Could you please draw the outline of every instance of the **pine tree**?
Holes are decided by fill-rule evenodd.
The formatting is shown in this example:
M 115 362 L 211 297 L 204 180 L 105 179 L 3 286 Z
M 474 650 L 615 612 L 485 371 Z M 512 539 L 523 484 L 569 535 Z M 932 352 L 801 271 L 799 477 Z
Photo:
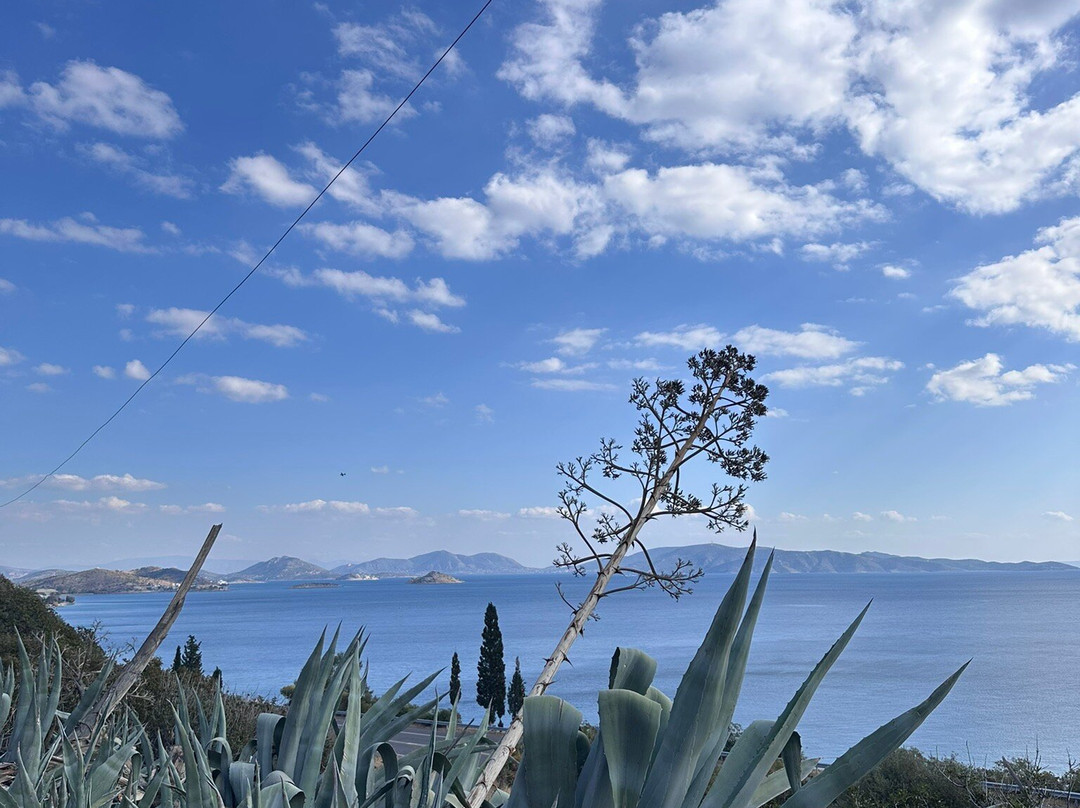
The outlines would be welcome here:
M 490 707 L 492 717 L 498 716 L 500 725 L 506 712 L 505 702 L 506 690 L 505 668 L 502 637 L 498 622 L 497 611 L 493 603 L 489 603 L 486 608 L 478 668 L 477 693 L 477 703 L 483 707 Z
M 181 670 L 182 664 L 181 649 L 179 645 L 176 648 L 176 652 L 174 658 L 171 669 L 172 671 L 177 673 Z
M 525 685 L 521 673 L 519 658 L 515 658 L 515 670 L 510 683 L 508 694 L 508 707 L 511 717 L 518 715 L 522 708 L 525 697 Z
M 180 664 L 183 669 L 198 676 L 203 676 L 202 658 L 200 648 L 202 644 L 197 641 L 194 635 L 189 635 L 180 658 Z
M 455 651 L 452 658 L 450 676 L 449 694 L 450 704 L 455 704 L 459 699 L 461 690 L 460 675 L 460 664 L 458 655 Z

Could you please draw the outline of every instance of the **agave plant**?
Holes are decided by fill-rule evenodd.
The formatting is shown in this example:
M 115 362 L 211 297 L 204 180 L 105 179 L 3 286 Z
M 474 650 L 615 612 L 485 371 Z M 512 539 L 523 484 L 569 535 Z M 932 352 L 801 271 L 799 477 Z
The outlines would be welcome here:
M 430 685 L 436 673 L 407 688 L 403 678 L 365 711 L 360 708 L 366 672 L 360 661 L 367 639 L 360 631 L 343 654 L 336 653 L 338 633 L 327 644 L 323 635 L 301 671 L 288 714 L 263 714 L 257 720 L 256 735 L 235 757 L 226 739 L 226 718 L 220 680 L 208 710 L 197 694 L 187 695 L 178 681 L 179 698 L 173 712 L 175 749 L 168 749 L 159 737 L 153 744 L 131 710 L 122 709 L 87 733 L 76 732 L 105 686 L 112 665 L 102 671 L 70 714 L 57 710 L 64 663 L 57 643 L 45 643 L 35 669 L 20 638 L 18 668 L 0 669 L 0 731 L 11 722 L 5 746 L 0 751 L 0 808 L 263 808 L 366 808 L 384 800 L 386 808 L 441 808 L 454 795 L 463 800 L 489 746 L 486 721 L 466 739 L 458 732 L 456 707 L 445 729 L 434 721 L 428 746 L 399 759 L 387 740 L 438 705 L 438 697 L 416 707 L 410 702 Z M 343 717 L 334 712 L 347 687 L 349 695 Z
M 907 739 L 953 687 L 966 665 L 943 682 L 925 701 L 868 735 L 822 772 L 808 779 L 817 761 L 805 759 L 796 728 L 819 684 L 847 645 L 866 613 L 864 609 L 818 663 L 775 721 L 754 721 L 744 730 L 721 764 L 735 707 L 743 681 L 749 649 L 773 561 L 771 554 L 747 606 L 756 541 L 717 611 L 704 640 L 687 669 L 672 701 L 651 684 L 658 664 L 642 651 L 619 648 L 612 659 L 608 688 L 598 694 L 599 732 L 593 743 L 579 730 L 583 714 L 559 698 L 542 694 L 524 700 L 524 755 L 505 808 L 756 808 L 790 790 L 784 808 L 824 808 Z

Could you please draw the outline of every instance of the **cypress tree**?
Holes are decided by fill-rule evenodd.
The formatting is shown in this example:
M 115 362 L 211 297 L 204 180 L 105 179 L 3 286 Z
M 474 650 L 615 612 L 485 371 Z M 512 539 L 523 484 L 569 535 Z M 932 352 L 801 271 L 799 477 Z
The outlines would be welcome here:
M 515 658 L 515 670 L 510 683 L 508 694 L 508 707 L 511 717 L 518 715 L 522 708 L 525 697 L 525 687 L 520 668 L 520 662 L 519 658 Z
M 194 635 L 189 635 L 182 652 L 180 663 L 183 669 L 199 676 L 203 676 L 202 660 L 200 646 L 202 645 L 196 639 Z
M 176 652 L 174 658 L 171 669 L 174 672 L 178 672 L 182 669 L 182 664 L 181 649 L 179 645 L 176 648 Z
M 455 651 L 452 658 L 450 674 L 449 697 L 451 706 L 459 700 L 461 690 L 460 675 L 460 664 L 458 655 Z
M 477 703 L 483 707 L 490 707 L 492 717 L 498 716 L 500 727 L 506 711 L 505 703 L 506 691 L 505 666 L 503 654 L 503 643 L 498 621 L 497 611 L 493 603 L 489 603 L 486 608 L 478 668 L 477 693 Z

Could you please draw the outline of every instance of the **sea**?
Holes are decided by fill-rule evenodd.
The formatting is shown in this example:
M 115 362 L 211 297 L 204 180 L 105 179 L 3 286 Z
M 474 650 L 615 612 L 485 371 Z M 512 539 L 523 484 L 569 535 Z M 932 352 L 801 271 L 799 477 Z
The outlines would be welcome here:
M 972 663 L 951 694 L 907 742 L 923 751 L 986 766 L 1005 756 L 1030 756 L 1059 773 L 1080 753 L 1080 572 L 997 571 L 902 574 L 773 574 L 752 645 L 746 677 L 734 719 L 741 724 L 777 716 L 811 669 L 867 602 L 874 601 L 856 636 L 822 684 L 799 727 L 805 753 L 828 762 L 892 717 L 917 704 L 965 661 Z M 220 667 L 228 690 L 275 697 L 283 685 L 292 682 L 324 629 L 350 635 L 363 628 L 368 637 L 369 685 L 378 693 L 402 677 L 417 677 L 445 668 L 435 683 L 445 693 L 452 654 L 460 654 L 463 694 L 473 695 L 485 605 L 495 603 L 503 636 L 508 682 L 517 658 L 530 685 L 567 624 L 571 613 L 556 591 L 557 580 L 570 600 L 587 592 L 588 581 L 543 574 L 471 577 L 456 585 L 411 585 L 404 579 L 346 582 L 330 589 L 294 588 L 293 583 L 233 584 L 227 591 L 192 593 L 160 653 L 167 663 L 189 634 L 199 639 L 206 670 Z M 595 722 L 597 691 L 606 686 L 610 657 L 617 646 L 641 648 L 659 661 L 655 685 L 672 697 L 732 578 L 711 573 L 678 602 L 655 590 L 618 593 L 601 601 L 598 616 L 574 645 L 551 690 Z M 76 626 L 99 625 L 111 646 L 127 653 L 147 635 L 169 601 L 168 593 L 81 596 L 60 614 Z M 481 712 L 471 699 L 464 699 L 467 719 Z

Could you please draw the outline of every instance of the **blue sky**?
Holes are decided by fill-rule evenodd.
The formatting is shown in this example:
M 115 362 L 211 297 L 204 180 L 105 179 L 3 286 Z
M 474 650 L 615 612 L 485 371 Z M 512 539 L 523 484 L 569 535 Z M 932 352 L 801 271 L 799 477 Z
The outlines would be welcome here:
M 626 400 L 631 378 L 679 375 L 694 350 L 730 342 L 757 355 L 772 411 L 755 436 L 774 460 L 748 497 L 762 541 L 779 546 L 1008 559 L 1079 559 L 1080 263 L 1080 88 L 1074 3 L 728 1 L 715 4 L 565 0 L 495 4 L 461 46 L 261 270 L 143 394 L 56 478 L 0 513 L 0 538 L 7 563 L 34 566 L 192 553 L 212 520 L 226 523 L 215 558 L 257 559 L 286 553 L 326 562 L 432 550 L 498 551 L 543 565 L 568 532 L 554 516 L 557 461 L 592 451 L 601 436 L 627 437 L 634 421 Z M 98 4 L 16 2 L 0 32 L 0 494 L 9 495 L 68 455 L 250 267 L 476 11 L 463 4 Z M 656 524 L 654 544 L 708 541 L 703 525 Z

